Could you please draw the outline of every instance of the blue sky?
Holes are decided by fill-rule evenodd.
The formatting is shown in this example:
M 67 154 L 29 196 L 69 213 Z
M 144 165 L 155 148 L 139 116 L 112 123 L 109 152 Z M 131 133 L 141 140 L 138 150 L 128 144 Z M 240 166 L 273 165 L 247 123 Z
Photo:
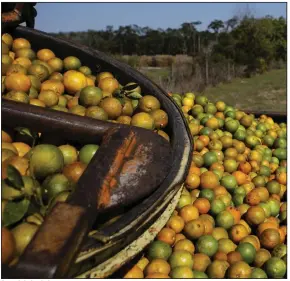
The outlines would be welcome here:
M 89 29 L 96 30 L 104 29 L 108 25 L 113 25 L 115 29 L 122 25 L 136 24 L 143 27 L 148 26 L 152 28 L 178 28 L 183 22 L 187 22 L 201 20 L 202 24 L 199 29 L 206 29 L 209 23 L 215 19 L 220 19 L 224 21 L 236 15 L 244 14 L 248 9 L 257 17 L 261 17 L 267 15 L 271 15 L 275 17 L 283 16 L 286 17 L 286 3 L 261 3 L 243 3 L 38 3 L 36 7 L 38 12 L 35 28 L 47 32 L 52 32 L 85 31 Z

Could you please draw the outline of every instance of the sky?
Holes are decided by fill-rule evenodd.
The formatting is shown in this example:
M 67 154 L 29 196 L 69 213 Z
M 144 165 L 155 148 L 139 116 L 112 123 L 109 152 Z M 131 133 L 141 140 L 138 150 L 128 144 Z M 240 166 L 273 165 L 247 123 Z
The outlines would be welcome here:
M 122 25 L 126 25 L 135 24 L 143 27 L 147 26 L 151 28 L 179 28 L 183 22 L 201 21 L 202 23 L 198 29 L 205 30 L 211 21 L 215 19 L 219 19 L 224 21 L 236 15 L 240 15 L 250 10 L 254 16 L 259 17 L 270 15 L 274 17 L 286 16 L 286 3 L 227 3 L 37 3 L 36 8 L 38 13 L 35 28 L 45 32 L 65 32 L 74 31 L 101 30 L 106 28 L 106 26 L 111 25 L 116 29 Z

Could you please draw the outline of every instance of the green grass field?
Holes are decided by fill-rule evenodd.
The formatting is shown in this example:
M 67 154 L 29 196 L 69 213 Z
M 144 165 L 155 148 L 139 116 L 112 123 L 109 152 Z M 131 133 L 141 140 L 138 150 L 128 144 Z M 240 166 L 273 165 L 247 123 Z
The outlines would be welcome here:
M 286 75 L 286 69 L 271 70 L 267 73 L 250 78 L 238 78 L 233 80 L 229 83 L 206 89 L 203 93 L 205 95 L 213 102 L 221 100 L 228 104 L 244 110 L 255 111 L 255 110 L 268 112 L 271 111 L 285 113 L 287 112 Z
M 279 69 L 277 70 L 273 70 L 266 73 L 249 78 L 237 78 L 228 83 L 224 83 L 214 87 L 207 88 L 202 94 L 206 95 L 212 102 L 221 100 L 242 110 L 251 111 L 277 112 L 286 113 L 287 111 L 286 78 L 286 69 Z M 155 82 L 159 84 L 160 78 L 169 76 L 170 70 L 166 68 L 149 68 L 142 71 L 142 72 Z

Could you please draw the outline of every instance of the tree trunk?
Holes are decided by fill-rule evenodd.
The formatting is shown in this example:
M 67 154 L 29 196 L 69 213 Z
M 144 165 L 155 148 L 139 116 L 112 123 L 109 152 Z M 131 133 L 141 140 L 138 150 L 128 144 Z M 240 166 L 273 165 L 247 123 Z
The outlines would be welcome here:
M 231 78 L 231 74 L 230 71 L 231 73 L 230 68 L 230 63 L 228 60 L 227 68 L 228 72 L 227 70 L 227 79 L 229 82 Z
M 206 77 L 205 82 L 207 86 L 209 83 L 209 79 L 208 64 L 208 57 L 206 54 L 205 61 L 205 79 Z
M 200 40 L 200 36 L 198 34 L 198 53 L 200 53 L 200 44 L 201 46 L 200 42 L 201 44 Z

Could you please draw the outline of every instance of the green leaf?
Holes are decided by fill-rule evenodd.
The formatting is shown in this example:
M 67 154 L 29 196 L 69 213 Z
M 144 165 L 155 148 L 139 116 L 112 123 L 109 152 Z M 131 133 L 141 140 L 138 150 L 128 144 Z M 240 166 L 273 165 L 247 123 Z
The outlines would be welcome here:
M 113 93 L 113 97 L 118 98 L 123 98 L 124 96 L 124 92 L 121 90 L 117 90 Z
M 23 200 L 16 202 L 12 201 L 8 201 L 5 207 L 3 215 L 3 224 L 4 226 L 8 226 L 13 224 L 21 220 L 25 215 L 29 207 L 30 202 L 28 199 L 24 198 Z
M 125 91 L 132 91 L 136 89 L 139 85 L 136 83 L 130 83 L 129 85 L 125 85 L 122 89 Z
M 126 96 L 132 99 L 138 100 L 142 98 L 142 95 L 137 92 L 133 92 L 126 95 Z
M 32 133 L 28 128 L 22 127 L 16 127 L 15 130 L 17 131 L 22 135 L 26 135 L 31 137 L 32 139 L 33 137 Z
M 8 165 L 7 168 L 7 181 L 9 185 L 19 190 L 23 188 L 24 187 L 24 183 L 22 177 L 20 173 L 14 166 L 10 165 Z
M 16 127 L 15 130 L 19 132 L 21 135 L 25 135 L 31 137 L 33 140 L 33 145 L 31 146 L 34 146 L 36 142 L 39 138 L 39 136 L 37 132 L 33 132 L 29 129 L 24 127 Z

